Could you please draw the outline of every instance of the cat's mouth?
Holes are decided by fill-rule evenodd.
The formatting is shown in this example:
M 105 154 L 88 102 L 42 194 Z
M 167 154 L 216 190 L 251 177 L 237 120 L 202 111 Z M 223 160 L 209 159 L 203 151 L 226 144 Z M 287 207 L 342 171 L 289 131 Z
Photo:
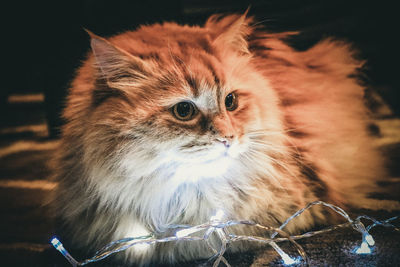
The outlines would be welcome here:
M 214 142 L 206 145 L 200 146 L 194 146 L 189 149 L 181 150 L 180 157 L 179 157 L 182 162 L 199 163 L 208 163 L 212 161 L 227 157 L 228 158 L 235 158 L 239 155 L 240 151 L 240 146 L 239 142 L 235 139 L 229 146 L 221 142 Z

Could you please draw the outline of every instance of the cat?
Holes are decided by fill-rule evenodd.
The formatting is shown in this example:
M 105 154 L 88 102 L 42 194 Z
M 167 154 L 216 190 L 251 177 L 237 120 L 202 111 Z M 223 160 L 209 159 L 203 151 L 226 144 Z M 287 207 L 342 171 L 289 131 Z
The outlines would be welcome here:
M 357 74 L 364 62 L 356 59 L 351 44 L 327 38 L 305 51 L 297 51 L 285 43 L 284 39 L 296 33 L 268 33 L 254 23 L 254 18 L 245 15 L 212 15 L 202 27 L 167 23 L 144 26 L 106 39 L 90 33 L 92 51 L 73 80 L 63 115 L 66 122 L 57 154 L 55 176 L 58 185 L 53 194 L 53 212 L 74 244 L 89 251 L 98 249 L 109 242 L 126 237 L 153 234 L 157 236 L 172 234 L 171 225 L 195 225 L 207 222 L 219 208 L 224 211 L 224 219 L 244 219 L 276 227 L 296 211 L 312 201 L 321 200 L 346 207 L 380 208 L 394 203 L 377 202 L 368 198 L 368 193 L 374 191 L 376 181 L 386 176 L 382 157 L 367 132 L 368 111 L 364 104 L 364 89 L 357 80 Z M 167 263 L 207 258 L 213 255 L 202 242 L 178 242 L 131 249 L 116 255 L 128 263 L 143 265 L 160 262 Z M 285 231 L 294 233 L 328 221 L 330 216 L 317 207 L 286 226 Z M 254 234 L 252 227 L 238 227 L 230 230 L 237 234 Z M 244 251 L 247 244 L 229 245 L 229 251 Z

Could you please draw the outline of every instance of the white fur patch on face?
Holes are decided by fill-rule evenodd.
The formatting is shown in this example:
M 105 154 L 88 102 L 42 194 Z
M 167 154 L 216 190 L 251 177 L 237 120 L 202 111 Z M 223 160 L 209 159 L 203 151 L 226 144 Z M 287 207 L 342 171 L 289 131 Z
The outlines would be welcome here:
M 206 149 L 203 149 L 199 151 L 198 151 L 195 146 L 191 151 L 184 153 L 183 154 L 180 150 L 176 151 L 170 152 L 170 154 L 165 156 L 168 156 L 174 159 L 180 163 L 202 163 L 211 161 L 216 160 L 221 157 L 225 155 L 226 155 L 227 151 L 226 147 L 221 143 L 217 143 L 215 144 L 209 144 Z
M 227 155 L 227 148 L 221 144 L 215 144 L 207 149 L 199 152 L 195 151 L 189 154 L 183 154 L 179 151 L 172 151 L 165 157 L 169 157 L 173 161 L 175 169 L 172 178 L 172 182 L 175 184 L 179 184 L 187 182 L 195 183 L 196 182 L 203 178 L 211 178 L 223 175 L 228 169 L 232 162 L 232 158 Z
M 176 152 L 173 158 L 177 159 L 176 169 L 172 178 L 173 182 L 179 184 L 179 183 L 190 182 L 195 183 L 201 179 L 208 178 L 213 178 L 220 177 L 227 173 L 237 157 L 246 150 L 246 144 L 241 144 L 237 139 L 232 142 L 230 147 L 225 147 L 225 145 L 218 143 L 212 146 L 209 150 L 198 153 L 194 152 L 190 157 L 186 157 Z
M 217 177 L 222 175 L 227 172 L 228 169 L 232 162 L 231 158 L 224 156 L 222 156 L 216 159 L 204 162 L 196 163 L 188 163 L 179 165 L 173 177 L 173 181 L 177 183 L 187 182 L 191 182 L 195 183 L 202 178 L 208 178 Z
M 218 104 L 216 100 L 215 101 L 215 96 L 213 93 L 213 92 L 202 93 L 199 97 L 193 99 L 193 101 L 199 109 L 208 114 L 216 113 L 218 110 Z
M 219 106 L 217 96 L 217 88 L 215 87 L 210 87 L 205 81 L 201 81 L 200 83 L 199 94 L 197 97 L 192 99 L 193 101 L 199 109 L 203 112 L 207 114 L 211 114 L 215 113 L 219 111 Z
M 227 151 L 227 155 L 230 157 L 234 158 L 238 158 L 239 155 L 246 152 L 248 149 L 249 145 L 249 141 L 247 137 L 242 137 L 240 141 L 238 140 L 240 139 L 235 138 L 231 144 L 231 145 Z

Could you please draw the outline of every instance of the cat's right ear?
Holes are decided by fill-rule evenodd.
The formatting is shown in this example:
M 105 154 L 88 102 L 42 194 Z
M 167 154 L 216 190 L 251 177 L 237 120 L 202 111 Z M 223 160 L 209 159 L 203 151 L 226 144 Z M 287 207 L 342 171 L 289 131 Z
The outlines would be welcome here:
M 150 69 L 146 62 L 139 58 L 114 45 L 107 40 L 85 29 L 85 30 L 89 35 L 91 39 L 91 46 L 95 59 L 95 63 L 98 70 L 99 78 L 104 79 L 110 87 L 121 89 L 128 87 L 138 82 L 138 79 L 142 79 L 145 78 L 147 73 L 150 73 Z
M 211 16 L 206 22 L 205 27 L 210 30 L 210 34 L 214 40 L 213 39 L 213 44 L 215 47 L 219 47 L 226 51 L 226 48 L 230 48 L 234 51 L 238 52 L 242 54 L 250 54 L 248 47 L 247 37 L 251 34 L 252 30 L 251 26 L 248 25 L 253 21 L 253 17 L 247 17 L 249 9 L 247 9 L 243 15 L 238 15 L 236 14 L 227 16 L 215 15 Z

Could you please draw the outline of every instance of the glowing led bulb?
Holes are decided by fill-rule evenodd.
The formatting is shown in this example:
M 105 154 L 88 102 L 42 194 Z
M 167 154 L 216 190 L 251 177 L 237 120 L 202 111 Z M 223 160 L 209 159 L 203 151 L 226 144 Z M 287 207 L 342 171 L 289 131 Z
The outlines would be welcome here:
M 292 258 L 279 247 L 275 242 L 271 242 L 270 244 L 278 253 L 281 257 L 285 265 L 291 265 L 299 262 L 298 261 Z
M 60 242 L 58 238 L 54 237 L 53 237 L 50 242 L 70 263 L 73 267 L 74 267 L 78 265 L 78 263 L 68 252 L 63 246 L 64 245 Z
M 291 265 L 297 263 L 297 260 L 295 260 L 285 253 L 284 255 L 281 255 L 284 263 L 286 265 Z
M 57 239 L 59 238 L 53 237 L 55 238 L 51 239 L 51 243 L 57 250 L 58 248 L 57 247 L 61 245 L 62 246 L 61 242 Z
M 51 239 L 51 244 L 60 252 L 65 256 L 67 253 L 68 255 L 68 253 L 63 246 L 63 245 L 59 240 L 59 239 L 55 237 Z
M 374 246 L 375 242 L 373 238 L 370 234 L 368 234 L 364 236 L 364 240 L 369 244 L 367 245 Z
M 360 247 L 356 249 L 355 253 L 358 254 L 370 254 L 371 252 L 371 251 L 370 247 L 369 247 L 367 242 L 363 241 Z

